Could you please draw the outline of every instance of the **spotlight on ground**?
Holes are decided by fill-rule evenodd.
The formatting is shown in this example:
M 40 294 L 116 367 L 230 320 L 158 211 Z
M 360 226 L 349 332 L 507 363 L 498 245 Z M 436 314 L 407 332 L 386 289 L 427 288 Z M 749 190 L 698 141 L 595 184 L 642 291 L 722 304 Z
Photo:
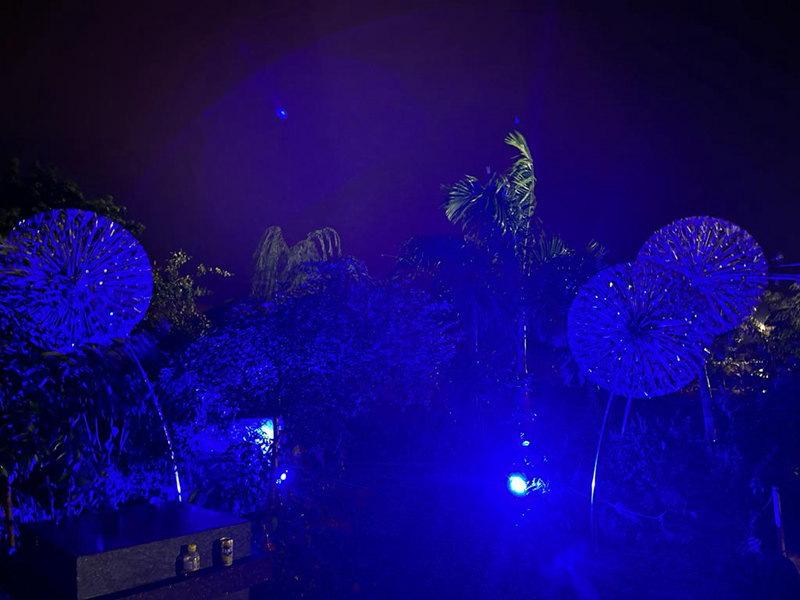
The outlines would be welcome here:
M 513 473 L 509 475 L 507 483 L 508 490 L 513 494 L 517 496 L 523 496 L 527 494 L 529 489 L 528 481 L 522 473 Z

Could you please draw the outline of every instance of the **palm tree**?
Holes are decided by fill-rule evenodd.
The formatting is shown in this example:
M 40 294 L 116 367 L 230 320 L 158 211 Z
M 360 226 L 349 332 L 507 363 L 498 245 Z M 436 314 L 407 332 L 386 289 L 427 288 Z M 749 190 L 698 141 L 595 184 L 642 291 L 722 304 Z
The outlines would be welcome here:
M 341 243 L 339 235 L 333 228 L 327 227 L 310 232 L 305 239 L 290 247 L 285 241 L 280 227 L 270 226 L 265 231 L 254 254 L 254 272 L 251 289 L 251 295 L 257 298 L 272 300 L 276 295 L 288 293 L 299 289 L 307 279 L 305 265 L 310 262 L 325 261 L 341 257 Z
M 449 221 L 462 226 L 467 238 L 485 249 L 491 256 L 491 261 L 502 270 L 507 289 L 512 290 L 511 299 L 517 330 L 517 364 L 521 375 L 526 379 L 528 374 L 528 312 L 525 300 L 525 284 L 534 266 L 535 256 L 533 249 L 541 226 L 533 220 L 536 206 L 535 187 L 536 180 L 531 152 L 523 135 L 515 130 L 505 138 L 505 143 L 518 151 L 509 170 L 503 173 L 491 173 L 488 180 L 484 183 L 474 176 L 467 176 L 448 188 L 444 210 Z M 524 396 L 525 407 L 529 405 L 527 385 Z
M 535 237 L 531 227 L 536 204 L 534 190 L 536 181 L 531 153 L 524 137 L 518 132 L 511 132 L 504 141 L 519 152 L 507 173 L 491 173 L 488 181 L 483 185 L 475 176 L 468 176 L 452 185 L 448 191 L 448 197 L 444 207 L 448 220 L 455 224 L 461 224 L 465 230 L 486 236 L 490 239 L 502 239 L 510 245 L 522 265 L 529 245 Z

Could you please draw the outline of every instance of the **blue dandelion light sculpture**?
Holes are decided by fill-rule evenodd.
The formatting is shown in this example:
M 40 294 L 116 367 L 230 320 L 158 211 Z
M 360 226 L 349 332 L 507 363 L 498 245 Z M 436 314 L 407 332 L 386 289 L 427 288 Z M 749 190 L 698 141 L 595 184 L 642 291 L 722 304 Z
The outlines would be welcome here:
M 152 293 L 152 274 L 147 255 L 136 239 L 122 227 L 110 219 L 85 210 L 63 209 L 41 213 L 21 222 L 10 234 L 8 242 L 12 250 L 11 287 L 18 311 L 26 318 L 33 343 L 51 350 L 68 351 L 86 344 L 108 345 L 113 339 L 127 337 L 135 326 L 145 315 Z
M 677 220 L 657 231 L 649 238 L 640 251 L 638 260 L 660 265 L 684 276 L 702 302 L 701 312 L 705 316 L 701 325 L 713 336 L 734 329 L 753 313 L 764 292 L 767 279 L 767 264 L 763 251 L 753 237 L 741 227 L 723 219 L 705 216 L 697 216 Z M 701 379 L 705 384 L 700 387 L 706 439 L 710 443 L 716 442 L 717 434 L 711 403 L 711 387 L 707 370 L 704 364 Z
M 599 434 L 590 487 L 590 518 L 592 539 L 596 542 L 594 501 L 600 450 L 614 394 L 628 397 L 623 426 L 627 419 L 632 399 L 664 395 L 680 389 L 695 378 L 703 362 L 703 341 L 696 325 L 698 318 L 690 287 L 681 276 L 652 263 L 627 263 L 611 267 L 597 274 L 583 286 L 571 305 L 568 315 L 568 339 L 571 351 L 582 372 L 589 378 L 610 392 Z
M 592 380 L 610 392 L 632 398 L 656 397 L 678 390 L 695 378 L 703 362 L 702 341 L 698 336 L 697 315 L 685 280 L 655 265 L 644 263 L 626 263 L 605 269 L 584 285 L 573 302 L 568 315 L 568 334 L 570 349 L 581 371 Z
M 26 324 L 32 341 L 42 348 L 67 352 L 88 344 L 109 345 L 113 340 L 127 338 L 133 329 L 145 316 L 152 294 L 152 272 L 147 255 L 136 239 L 126 230 L 112 220 L 89 211 L 74 209 L 59 209 L 41 213 L 19 223 L 8 238 L 12 259 L 7 274 L 10 280 L 10 299 Z M 158 415 L 169 453 L 178 499 L 182 501 L 182 490 L 173 444 L 158 398 L 134 349 L 128 346 L 131 357 L 135 361 L 146 384 Z
M 702 299 L 705 305 L 702 310 L 709 331 L 715 335 L 735 328 L 751 315 L 764 292 L 767 275 L 767 263 L 761 247 L 749 233 L 740 227 L 723 219 L 705 216 L 697 216 L 677 220 L 658 230 L 649 238 L 640 251 L 637 260 L 655 263 L 681 274 Z

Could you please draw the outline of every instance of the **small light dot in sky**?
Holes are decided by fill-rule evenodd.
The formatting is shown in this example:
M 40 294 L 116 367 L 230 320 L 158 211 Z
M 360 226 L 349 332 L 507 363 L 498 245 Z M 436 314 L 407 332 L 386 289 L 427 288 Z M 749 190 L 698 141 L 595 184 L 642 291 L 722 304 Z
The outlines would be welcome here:
M 288 115 L 285 109 L 284 108 L 280 108 L 275 111 L 277 115 L 280 119 L 284 120 L 286 119 Z

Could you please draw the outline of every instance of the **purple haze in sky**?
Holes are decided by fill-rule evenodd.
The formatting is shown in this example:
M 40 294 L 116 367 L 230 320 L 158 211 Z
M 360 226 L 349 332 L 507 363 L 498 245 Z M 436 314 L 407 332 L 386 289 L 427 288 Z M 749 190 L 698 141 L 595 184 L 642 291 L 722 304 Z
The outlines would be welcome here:
M 0 154 L 55 164 L 92 193 L 112 193 L 147 225 L 144 246 L 156 259 L 177 247 L 238 274 L 231 291 L 246 290 L 252 251 L 266 226 L 281 225 L 290 245 L 315 228 L 331 225 L 341 233 L 344 252 L 365 259 L 372 272 L 387 273 L 400 244 L 411 235 L 457 232 L 443 218 L 441 186 L 467 174 L 484 175 L 487 167 L 506 169 L 512 157 L 502 138 L 516 128 L 528 138 L 537 165 L 539 213 L 548 231 L 559 232 L 578 246 L 594 236 L 611 249 L 611 260 L 630 260 L 653 230 L 686 214 L 715 214 L 740 224 L 761 241 L 769 257 L 780 250 L 797 259 L 800 249 L 792 224 L 799 218 L 800 181 L 794 176 L 800 135 L 797 52 L 790 40 L 795 18 L 782 14 L 639 12 L 564 9 L 556 3 L 466 2 L 343 3 L 336 8 L 244 2 L 229 8 L 211 3 L 181 6 L 92 4 L 44 10 L 19 6 L 9 9 L 1 74 L 12 92 L 0 98 Z

